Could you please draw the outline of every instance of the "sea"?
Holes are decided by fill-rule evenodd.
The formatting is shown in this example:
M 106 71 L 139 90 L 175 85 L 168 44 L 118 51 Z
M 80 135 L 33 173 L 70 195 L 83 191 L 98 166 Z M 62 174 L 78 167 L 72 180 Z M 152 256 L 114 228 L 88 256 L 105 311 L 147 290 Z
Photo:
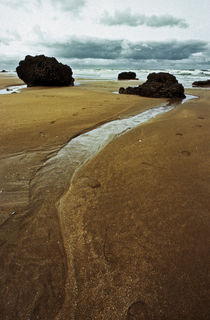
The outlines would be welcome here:
M 125 71 L 131 71 L 136 72 L 137 77 L 141 82 L 145 82 L 149 73 L 156 72 L 167 72 L 173 74 L 182 85 L 186 88 L 192 88 L 192 83 L 195 81 L 201 81 L 210 79 L 210 69 L 186 69 L 182 70 L 174 69 L 150 69 L 152 70 L 147 69 L 135 70 L 131 69 L 127 70 L 123 69 L 115 69 L 97 68 L 93 69 L 93 68 L 89 69 L 85 68 L 85 69 L 73 69 L 73 76 L 79 84 L 79 79 L 94 80 L 107 80 L 112 81 L 117 80 L 118 73 Z M 16 72 L 9 72 L 6 74 L 5 72 L 4 76 L 6 77 L 7 74 L 11 76 L 12 75 L 16 76 Z
M 156 72 L 167 72 L 173 74 L 182 85 L 186 88 L 192 88 L 192 83 L 195 81 L 201 81 L 210 79 L 210 69 L 188 69 L 184 70 L 170 69 L 149 70 L 149 69 L 142 70 L 137 70 L 129 69 L 131 70 L 109 69 L 102 69 L 96 68 L 98 69 L 73 69 L 73 76 L 77 79 L 103 80 L 117 80 L 118 73 L 125 71 L 131 71 L 136 72 L 137 77 L 140 81 L 145 82 L 149 73 Z

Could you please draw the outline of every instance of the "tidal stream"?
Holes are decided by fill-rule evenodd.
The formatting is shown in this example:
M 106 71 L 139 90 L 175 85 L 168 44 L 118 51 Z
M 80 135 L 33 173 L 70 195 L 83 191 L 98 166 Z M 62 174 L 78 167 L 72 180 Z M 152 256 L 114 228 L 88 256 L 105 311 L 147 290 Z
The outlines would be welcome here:
M 68 258 L 64 247 L 61 216 L 57 207 L 58 202 L 71 185 L 75 173 L 86 162 L 90 160 L 108 144 L 113 139 L 159 115 L 166 113 L 176 107 L 181 101 L 167 103 L 158 107 L 152 108 L 133 116 L 108 122 L 96 128 L 73 138 L 55 154 L 45 161 L 41 167 L 35 172 L 29 183 L 29 203 L 26 209 L 17 214 L 13 213 L 0 226 L 0 254 L 1 258 L 0 271 L 0 313 L 0 319 L 40 319 L 44 320 L 55 319 L 64 304 L 66 297 L 65 287 L 68 276 Z M 195 98 L 194 96 L 189 96 L 181 102 Z M 19 160 L 25 162 L 25 158 L 21 154 Z M 69 315 L 72 310 L 65 310 Z M 15 162 L 17 167 L 17 158 Z M 16 192 L 16 189 L 11 191 Z
M 72 139 L 62 148 L 59 151 L 55 156 L 46 161 L 37 173 L 31 183 L 32 190 L 31 194 L 36 198 L 44 200 L 53 192 L 54 193 L 56 188 L 58 197 L 68 188 L 74 174 L 83 164 L 91 159 L 99 152 L 112 140 L 118 136 L 150 120 L 175 108 L 180 102 L 182 104 L 191 99 L 197 98 L 196 96 L 189 95 L 182 101 L 177 101 L 169 102 L 160 106 L 155 107 L 130 117 L 116 120 L 106 123 L 92 130 L 82 134 Z
M 0 89 L 0 94 L 9 94 L 16 93 L 20 93 L 20 90 L 24 89 L 28 86 L 26 85 L 19 85 L 17 86 L 10 86 L 6 88 L 2 89 Z

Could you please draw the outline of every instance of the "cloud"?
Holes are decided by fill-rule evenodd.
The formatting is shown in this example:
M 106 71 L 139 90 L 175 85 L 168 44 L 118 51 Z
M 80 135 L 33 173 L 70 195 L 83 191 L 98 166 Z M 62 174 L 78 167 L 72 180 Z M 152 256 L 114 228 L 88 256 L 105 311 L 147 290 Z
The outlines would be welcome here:
M 74 12 L 78 12 L 85 6 L 86 2 L 86 0 L 51 0 L 52 5 L 55 5 L 59 7 L 60 9 Z
M 177 18 L 171 15 L 166 15 L 168 14 L 156 16 L 158 15 L 147 16 L 142 14 L 132 14 L 130 10 L 129 9 L 122 11 L 115 11 L 114 16 L 110 15 L 106 10 L 100 19 L 99 22 L 102 24 L 110 26 L 123 25 L 134 27 L 144 25 L 151 27 L 156 27 L 156 28 L 168 26 L 169 27 L 173 27 L 186 28 L 189 26 L 188 25 L 184 19 Z
M 10 1 L 6 0 L 1 0 L 1 3 L 0 4 L 2 5 L 16 9 L 21 9 L 22 7 L 26 7 L 32 4 L 33 5 L 40 6 L 42 1 L 43 0 L 31 0 L 30 2 L 27 0 L 8 0 Z
M 0 44 L 4 45 L 8 45 L 9 43 L 8 39 L 7 38 L 4 38 L 0 39 Z
M 85 6 L 86 2 L 86 0 L 48 0 L 49 4 L 56 8 L 64 11 L 68 11 L 73 13 L 77 13 Z M 47 2 L 47 0 L 29 0 L 31 1 L 25 0 L 1 0 L 0 4 L 6 6 L 10 7 L 14 9 L 20 9 L 24 6 L 24 9 L 30 9 L 32 5 L 39 8 L 44 2 Z
M 4 30 L 0 28 L 0 32 L 1 36 L 0 43 L 2 43 L 4 45 L 9 45 L 11 42 L 16 41 L 20 41 L 21 39 L 20 35 L 16 30 L 12 29 L 6 29 Z
M 158 42 L 136 43 L 131 43 L 128 50 L 124 53 L 124 57 L 137 60 L 140 59 L 152 59 L 165 60 L 163 59 L 170 60 L 180 60 L 189 58 L 193 54 L 204 51 L 207 44 L 202 41 L 191 40 L 183 42 L 177 41 Z
M 94 67 L 125 68 L 142 69 L 153 68 L 157 69 L 166 67 L 177 68 L 185 66 L 189 68 L 209 68 L 210 44 L 207 42 L 194 40 L 182 41 L 160 41 L 132 42 L 125 40 L 115 40 L 84 37 L 76 37 L 70 38 L 66 41 L 58 42 L 51 39 L 42 33 L 43 37 L 40 42 L 40 35 L 41 29 L 36 26 L 35 30 L 38 34 L 36 42 L 27 42 L 20 52 L 8 49 L 9 55 L 3 59 L 7 45 L 1 45 L 2 49 L 0 63 L 0 69 L 8 69 L 15 68 L 18 61 L 23 59 L 25 55 L 29 54 L 34 55 L 39 54 L 43 54 L 56 57 L 60 61 L 70 65 L 74 68 L 89 68 Z M 16 64 L 13 64 L 13 60 L 15 61 L 16 57 Z
M 88 58 L 97 59 L 116 59 L 120 56 L 122 48 L 122 41 L 120 40 L 96 39 L 92 38 L 85 39 L 73 39 L 65 43 L 53 43 L 48 45 L 48 48 L 51 48 L 55 55 L 64 58 L 73 58 L 84 59 Z
M 0 70 L 4 70 L 2 69 L 9 70 L 15 70 L 15 69 L 18 64 L 19 59 L 17 58 L 13 58 L 3 55 L 1 55 L 0 62 Z
M 63 43 L 54 43 L 44 44 L 50 51 L 53 55 L 63 58 L 70 58 L 85 59 L 89 58 L 94 59 L 115 59 L 149 60 L 153 59 L 160 60 L 180 60 L 187 59 L 193 55 L 193 54 L 205 52 L 207 48 L 208 42 L 193 40 L 183 41 L 173 41 L 157 42 L 153 41 L 143 42 L 132 42 L 121 40 L 114 40 L 91 38 L 82 38 L 84 39 L 75 38 Z

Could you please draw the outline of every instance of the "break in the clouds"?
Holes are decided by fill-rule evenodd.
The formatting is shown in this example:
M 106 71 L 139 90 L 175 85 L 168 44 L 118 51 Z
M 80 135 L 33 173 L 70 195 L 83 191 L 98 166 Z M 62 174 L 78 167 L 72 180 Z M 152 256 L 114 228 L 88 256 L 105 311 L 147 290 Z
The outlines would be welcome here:
M 51 53 L 62 58 L 93 59 L 121 59 L 144 60 L 149 60 L 153 59 L 160 60 L 181 60 L 186 59 L 195 54 L 203 54 L 207 47 L 207 43 L 203 41 L 191 40 L 183 42 L 181 41 L 173 41 L 157 42 L 153 41 L 143 42 L 131 42 L 123 40 L 94 39 L 88 38 L 86 39 L 72 39 L 64 43 L 51 43 L 46 45 L 50 50 Z
M 100 23 L 110 26 L 119 26 L 121 25 L 135 27 L 144 25 L 147 26 L 160 28 L 158 27 L 163 27 L 167 26 L 172 27 L 187 28 L 188 26 L 187 22 L 183 19 L 178 18 L 168 14 L 160 15 L 155 15 L 149 16 L 142 14 L 134 14 L 128 9 L 127 9 L 123 11 L 115 11 L 114 15 L 110 15 L 107 11 L 105 11 L 100 19 Z

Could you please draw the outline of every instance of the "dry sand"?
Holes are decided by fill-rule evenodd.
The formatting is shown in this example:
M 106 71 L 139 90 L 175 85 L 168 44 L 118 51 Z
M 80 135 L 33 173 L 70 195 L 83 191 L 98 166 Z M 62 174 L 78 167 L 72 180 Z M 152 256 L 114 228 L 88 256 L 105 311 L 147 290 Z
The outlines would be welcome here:
M 52 178 L 46 174 L 40 182 L 37 177 L 43 162 L 54 154 L 74 136 L 109 120 L 140 112 L 165 100 L 111 94 L 125 82 L 81 81 L 81 86 L 72 88 L 36 88 L 24 90 L 19 94 L 0 96 L 1 148 L 0 171 L 1 190 L 0 263 L 0 315 L 3 320 L 50 319 L 68 320 L 105 319 L 140 319 L 196 320 L 210 318 L 208 287 L 209 228 L 210 154 L 209 146 L 210 136 L 210 111 L 209 106 L 210 90 L 190 90 L 201 98 L 189 102 L 117 138 L 77 172 L 70 186 L 68 180 L 61 185 Z M 18 79 L 0 79 L 0 86 L 17 83 Z

